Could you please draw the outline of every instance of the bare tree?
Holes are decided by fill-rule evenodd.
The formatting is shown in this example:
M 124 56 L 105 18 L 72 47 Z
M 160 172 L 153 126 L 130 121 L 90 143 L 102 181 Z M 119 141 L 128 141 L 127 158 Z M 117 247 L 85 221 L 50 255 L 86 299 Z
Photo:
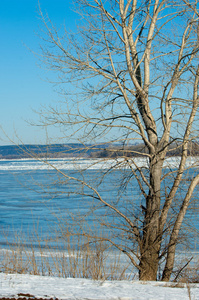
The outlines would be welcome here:
M 82 179 L 70 176 L 62 171 L 59 172 L 66 180 L 75 180 L 91 191 L 83 194 L 92 197 L 98 203 L 102 204 L 120 220 L 112 224 L 100 222 L 112 231 L 123 232 L 126 244 L 117 242 L 109 237 L 108 241 L 128 256 L 133 264 L 139 271 L 139 279 L 144 280 L 156 280 L 160 261 L 165 257 L 161 280 L 169 281 L 174 266 L 175 254 L 182 223 L 194 190 L 199 181 L 199 174 L 194 173 L 186 187 L 183 180 L 190 143 L 198 142 L 198 90 L 199 70 L 198 61 L 199 39 L 199 23 L 198 1 L 164 0 L 139 1 L 133 0 L 78 0 L 76 8 L 80 15 L 79 26 L 74 34 L 70 34 L 64 29 L 58 31 L 49 18 L 41 13 L 46 35 L 42 44 L 42 59 L 50 69 L 57 72 L 62 93 L 66 97 L 62 107 L 42 109 L 41 114 L 43 125 L 61 126 L 64 138 L 73 138 L 87 144 L 112 143 L 117 142 L 121 151 L 120 160 L 115 159 L 115 168 L 126 168 L 128 173 L 121 183 L 130 184 L 132 178 L 136 179 L 140 190 L 141 206 L 137 207 L 137 211 L 130 214 L 113 199 L 104 199 L 99 190 Z M 164 168 L 164 163 L 170 151 L 170 145 L 181 148 L 178 168 L 174 169 Z M 147 151 L 136 151 L 127 156 L 130 145 L 136 142 L 143 144 Z M 149 167 L 137 165 L 134 155 L 139 155 L 146 158 Z M 133 190 L 128 203 L 134 203 L 135 197 Z M 182 184 L 186 192 L 178 197 Z M 115 147 L 109 146 L 109 151 L 115 152 Z M 103 173 L 104 179 L 109 170 Z M 71 85 L 75 86 L 72 90 Z

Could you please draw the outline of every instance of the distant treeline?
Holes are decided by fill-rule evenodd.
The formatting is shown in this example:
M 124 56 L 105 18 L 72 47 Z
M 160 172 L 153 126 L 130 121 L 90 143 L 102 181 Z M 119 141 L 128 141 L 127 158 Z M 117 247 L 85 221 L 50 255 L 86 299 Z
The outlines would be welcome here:
M 34 157 L 43 158 L 61 158 L 74 157 L 97 158 L 112 158 L 124 156 L 129 157 L 138 157 L 148 153 L 147 147 L 143 144 L 137 144 L 128 146 L 124 146 L 119 144 L 112 144 L 90 145 L 85 145 L 79 144 L 73 143 L 75 144 L 63 144 L 41 145 L 18 145 L 0 146 L 0 159 L 15 159 L 36 158 Z M 182 148 L 181 144 L 173 143 L 169 146 L 167 156 L 180 156 L 182 152 Z M 188 148 L 188 156 L 199 156 L 199 143 L 189 143 Z
M 148 151 L 147 147 L 143 144 L 137 144 L 135 145 L 127 146 L 122 147 L 121 145 L 113 145 L 103 149 L 96 151 L 90 153 L 91 157 L 97 157 L 101 158 L 106 157 L 113 157 L 111 158 L 123 156 L 128 157 L 138 157 L 148 153 Z M 182 144 L 172 143 L 168 148 L 167 156 L 180 156 L 182 153 Z M 188 156 L 199 156 L 199 144 L 191 142 L 188 146 Z
M 106 145 L 95 146 L 93 145 L 85 145 L 74 143 L 68 144 L 62 144 L 40 145 L 16 145 L 0 146 L 0 159 L 21 159 L 30 158 L 28 159 L 35 158 L 55 158 L 76 157 L 80 156 L 87 157 L 91 157 L 91 153 L 98 151 L 108 146 Z

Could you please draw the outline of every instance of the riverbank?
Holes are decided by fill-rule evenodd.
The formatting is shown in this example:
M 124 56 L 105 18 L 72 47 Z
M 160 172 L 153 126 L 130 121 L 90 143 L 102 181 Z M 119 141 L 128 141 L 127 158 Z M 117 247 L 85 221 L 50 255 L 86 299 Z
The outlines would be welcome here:
M 199 299 L 199 284 L 186 284 L 158 282 L 125 281 L 95 281 L 87 279 L 62 278 L 54 277 L 29 275 L 25 274 L 10 274 L 0 273 L 0 297 L 11 298 L 36 299 L 40 298 L 45 299 L 58 299 L 67 300 L 80 299 L 95 300 L 99 299 L 101 300 L 106 299 L 130 300 L 134 299 L 139 300 L 157 300 L 177 300 L 181 299 L 185 300 L 194 299 Z

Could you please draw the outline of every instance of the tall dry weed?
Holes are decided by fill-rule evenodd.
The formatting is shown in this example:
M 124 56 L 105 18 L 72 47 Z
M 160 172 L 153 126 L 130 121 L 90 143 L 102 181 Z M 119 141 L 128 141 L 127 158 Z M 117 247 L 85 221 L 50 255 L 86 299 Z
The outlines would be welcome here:
M 133 279 L 134 275 L 134 270 L 129 271 L 129 263 L 125 261 L 118 252 L 114 251 L 101 241 L 91 241 L 89 237 L 83 236 L 76 237 L 72 236 L 69 233 L 62 242 L 62 247 L 60 247 L 59 238 L 56 246 L 52 247 L 48 239 L 46 239 L 45 244 L 39 238 L 37 234 L 37 249 L 31 242 L 31 238 L 15 236 L 15 240 L 5 248 L 0 250 L 0 271 L 8 273 L 18 273 L 23 274 L 27 273 L 35 275 L 42 275 L 77 278 L 89 278 L 95 280 L 112 280 Z

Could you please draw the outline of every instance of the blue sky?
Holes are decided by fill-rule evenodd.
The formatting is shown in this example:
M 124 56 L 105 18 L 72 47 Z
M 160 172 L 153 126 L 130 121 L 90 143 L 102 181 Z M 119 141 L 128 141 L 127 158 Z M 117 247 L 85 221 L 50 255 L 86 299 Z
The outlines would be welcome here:
M 37 120 L 37 116 L 33 110 L 38 110 L 43 105 L 47 105 L 59 99 L 58 95 L 53 91 L 53 87 L 46 79 L 48 75 L 44 68 L 39 67 L 40 64 L 38 59 L 31 51 L 38 53 L 41 41 L 39 37 L 40 31 L 42 24 L 39 18 L 38 7 L 38 0 L 0 0 L 0 34 L 1 38 L 0 55 L 0 61 L 1 65 L 0 72 L 0 99 L 1 103 L 0 116 L 0 124 L 9 138 L 17 142 L 16 133 L 23 143 L 45 143 L 45 131 L 39 128 L 28 125 L 27 121 Z M 72 12 L 71 0 L 40 0 L 40 5 L 43 12 L 47 12 L 52 21 L 58 25 L 64 23 L 68 30 L 75 28 L 75 19 L 78 16 Z M 1 131 L 0 136 L 0 145 L 10 144 L 9 140 Z

